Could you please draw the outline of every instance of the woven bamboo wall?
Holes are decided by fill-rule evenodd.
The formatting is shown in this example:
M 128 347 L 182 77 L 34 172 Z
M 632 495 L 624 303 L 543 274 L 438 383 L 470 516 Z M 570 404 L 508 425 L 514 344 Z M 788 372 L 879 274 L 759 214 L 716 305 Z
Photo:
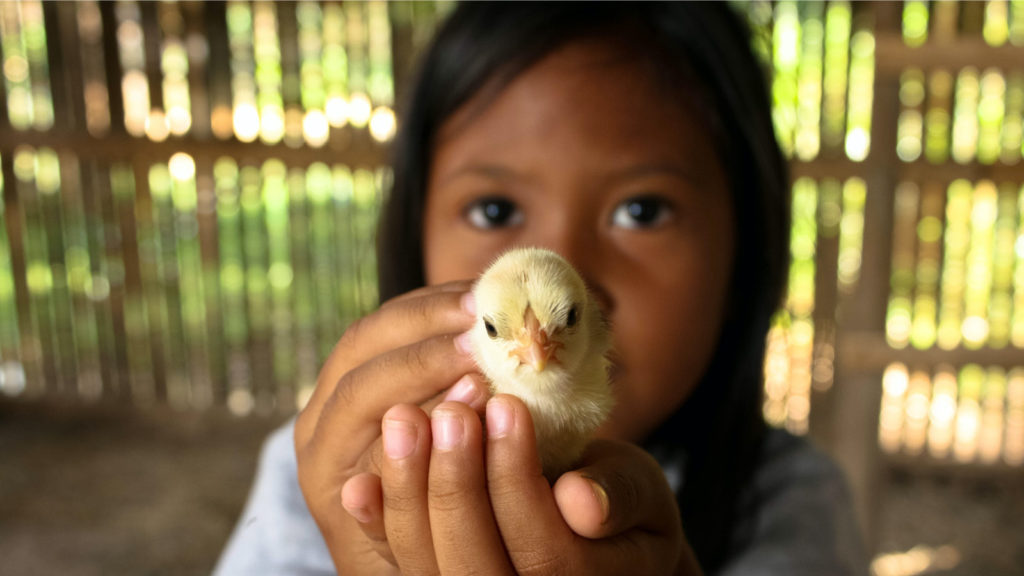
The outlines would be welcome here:
M 0 230 L 0 394 L 26 399 L 54 396 L 199 410 L 223 406 L 235 413 L 294 411 L 309 393 L 319 365 L 348 322 L 376 305 L 372 228 L 381 196 L 388 187 L 387 146 L 398 121 L 392 110 L 414 57 L 450 5 L 430 3 L 0 2 L 0 30 L 4 89 L 0 91 L 0 149 L 4 225 Z M 755 28 L 754 46 L 769 67 L 777 135 L 793 166 L 792 269 L 788 299 L 768 339 L 765 416 L 774 424 L 814 436 L 842 460 L 859 494 L 871 494 L 881 466 L 954 466 L 996 473 L 1019 470 L 1024 460 L 1024 33 L 1024 1 L 985 2 L 809 3 L 735 3 Z
M 222 405 L 237 413 L 295 410 L 313 385 L 318 367 L 348 322 L 375 306 L 374 223 L 381 193 L 387 187 L 386 148 L 395 128 L 394 92 L 416 47 L 426 41 L 443 8 L 430 3 L 268 3 L 2 2 L 0 12 L 5 88 L 0 95 L 0 154 L 4 186 L 4 229 L 0 241 L 0 390 L 7 395 L 30 398 L 45 395 L 202 409 Z

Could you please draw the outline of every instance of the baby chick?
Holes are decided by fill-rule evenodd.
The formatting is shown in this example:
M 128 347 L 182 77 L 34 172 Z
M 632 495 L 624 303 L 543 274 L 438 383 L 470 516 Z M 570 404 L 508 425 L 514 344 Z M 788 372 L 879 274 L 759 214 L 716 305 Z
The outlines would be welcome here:
M 547 478 L 552 481 L 578 460 L 592 433 L 607 417 L 613 403 L 606 356 L 610 343 L 610 336 L 596 301 L 590 296 L 582 279 L 567 261 L 552 251 L 536 248 L 517 248 L 504 253 L 482 275 L 473 290 L 478 316 L 471 331 L 474 359 L 491 384 L 491 392 L 516 395 L 524 401 L 532 415 L 542 467 Z

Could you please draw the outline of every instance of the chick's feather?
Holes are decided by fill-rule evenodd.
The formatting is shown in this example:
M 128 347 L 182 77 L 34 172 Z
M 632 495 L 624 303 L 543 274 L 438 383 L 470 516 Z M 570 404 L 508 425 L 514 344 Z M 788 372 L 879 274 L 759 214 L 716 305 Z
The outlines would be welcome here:
M 537 248 L 517 248 L 502 254 L 483 274 L 473 289 L 478 316 L 471 332 L 474 358 L 482 373 L 489 379 L 492 393 L 512 394 L 522 399 L 532 414 L 542 468 L 552 481 L 577 461 L 595 429 L 607 418 L 614 401 L 608 376 L 610 335 L 599 308 L 580 276 L 564 258 L 549 250 Z

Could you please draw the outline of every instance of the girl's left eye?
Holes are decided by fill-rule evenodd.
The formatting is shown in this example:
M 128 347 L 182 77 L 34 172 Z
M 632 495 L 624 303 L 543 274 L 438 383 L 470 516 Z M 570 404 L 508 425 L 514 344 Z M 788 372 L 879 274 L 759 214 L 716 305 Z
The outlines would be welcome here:
M 514 226 L 522 223 L 523 215 L 520 209 L 511 201 L 498 197 L 480 199 L 466 208 L 464 215 L 471 225 L 480 229 L 491 229 Z
M 628 199 L 617 206 L 612 215 L 612 225 L 629 229 L 650 228 L 662 224 L 672 216 L 672 210 L 668 203 L 656 197 L 646 196 Z

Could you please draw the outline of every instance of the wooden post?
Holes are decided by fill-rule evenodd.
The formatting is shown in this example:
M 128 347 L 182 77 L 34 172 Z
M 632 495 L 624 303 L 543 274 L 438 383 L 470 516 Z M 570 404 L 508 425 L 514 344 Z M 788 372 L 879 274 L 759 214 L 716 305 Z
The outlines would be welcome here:
M 897 121 L 899 109 L 899 74 L 875 74 L 870 155 L 865 161 L 867 191 L 861 277 L 857 291 L 842 303 L 838 315 L 844 333 L 862 334 L 885 342 L 885 319 L 889 288 L 893 196 L 897 177 L 895 150 Z M 839 346 L 836 358 L 835 416 L 832 451 L 846 474 L 853 493 L 855 509 L 864 534 L 867 551 L 874 552 L 877 542 L 876 506 L 880 481 L 880 460 L 877 440 L 878 414 L 881 395 L 881 370 L 860 370 L 856 363 L 846 361 Z M 901 3 L 886 2 L 871 5 L 875 18 L 875 33 L 899 32 Z

